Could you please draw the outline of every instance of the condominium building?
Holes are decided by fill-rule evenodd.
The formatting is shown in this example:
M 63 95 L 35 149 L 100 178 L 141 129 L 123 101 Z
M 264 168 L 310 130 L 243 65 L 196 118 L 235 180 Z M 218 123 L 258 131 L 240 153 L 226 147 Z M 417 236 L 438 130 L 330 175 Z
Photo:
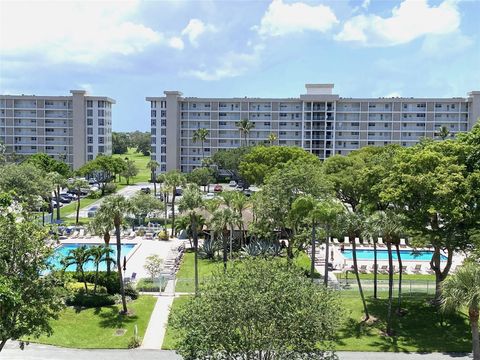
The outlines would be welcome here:
M 269 134 L 275 134 L 277 145 L 299 146 L 323 159 L 335 154 L 345 155 L 354 150 L 368 145 L 379 146 L 390 144 L 409 146 L 416 144 L 422 137 L 435 138 L 440 127 L 445 126 L 452 135 L 469 130 L 480 116 L 480 91 L 470 92 L 467 97 L 441 98 L 343 98 L 333 93 L 334 84 L 306 84 L 306 93 L 296 98 L 211 98 L 183 97 L 180 91 L 165 91 L 163 97 L 147 97 L 150 106 L 152 158 L 159 162 L 161 172 L 177 168 L 186 173 L 201 165 L 202 156 L 211 156 L 218 150 L 238 147 L 245 143 L 237 126 L 239 120 L 248 119 L 256 125 L 249 133 L 247 141 L 249 145 L 268 143 Z M 194 130 L 205 127 L 209 132 L 202 154 L 201 143 L 192 141 Z
M 99 154 L 112 155 L 112 105 L 116 102 L 109 97 L 89 96 L 84 90 L 71 90 L 71 96 L 2 95 L 0 95 L 0 142 L 6 146 L 6 152 L 24 155 L 29 155 L 41 152 L 68 163 L 73 169 L 79 168 L 86 162 L 93 159 Z

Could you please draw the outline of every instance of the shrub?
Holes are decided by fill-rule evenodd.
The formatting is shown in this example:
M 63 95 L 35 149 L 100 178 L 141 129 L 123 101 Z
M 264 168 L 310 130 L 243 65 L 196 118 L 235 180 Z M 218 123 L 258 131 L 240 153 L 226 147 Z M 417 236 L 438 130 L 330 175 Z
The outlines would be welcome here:
M 105 194 L 111 194 L 115 192 L 117 185 L 113 183 L 107 183 L 105 186 Z
M 220 249 L 220 244 L 218 241 L 214 240 L 211 238 L 207 238 L 207 240 L 206 238 L 201 246 L 200 245 L 199 252 L 200 256 L 205 259 L 214 259 L 215 257 L 216 252 Z
M 160 257 L 159 255 L 154 254 L 149 256 L 148 256 L 144 265 L 145 270 L 148 272 L 152 279 L 153 278 L 158 277 L 161 272 L 163 268 L 163 261 Z
M 158 237 L 161 240 L 168 240 L 169 238 L 169 237 L 168 233 L 162 230 L 162 231 L 159 232 Z
M 159 292 L 164 291 L 165 288 L 167 283 L 166 279 L 162 277 L 159 278 L 154 280 L 144 278 L 139 280 L 136 286 L 137 291 L 148 292 Z
M 137 336 L 132 336 L 130 340 L 129 339 L 128 348 L 131 349 L 138 348 L 141 344 L 140 338 Z
M 114 305 L 115 304 L 115 300 L 114 296 L 106 294 L 95 294 L 97 295 L 89 294 L 85 294 L 82 292 L 76 292 L 71 296 L 67 298 L 66 304 L 70 306 L 74 306 L 85 307 L 89 308 L 92 307 L 98 307 Z
M 134 300 L 138 299 L 139 293 L 132 285 L 128 284 L 126 284 L 124 289 L 125 293 L 125 296 L 127 296 Z
M 115 294 L 120 293 L 120 285 L 118 280 L 118 276 L 116 272 L 111 272 L 109 276 L 106 272 L 98 272 L 98 285 L 105 287 L 108 294 L 112 295 Z M 95 272 L 85 272 L 85 277 L 87 282 L 91 283 L 95 283 Z M 81 274 L 75 274 L 74 276 L 79 282 L 83 281 Z
M 98 190 L 96 191 L 91 192 L 88 196 L 88 198 L 93 199 L 97 199 L 101 198 L 101 191 Z
M 72 282 L 74 283 L 70 283 L 65 287 L 69 290 L 75 293 L 76 293 L 80 292 L 85 293 L 85 289 L 84 284 L 83 282 Z M 96 293 L 101 294 L 106 294 L 107 292 L 106 287 L 97 285 Z M 89 292 L 93 292 L 94 286 L 94 284 L 87 282 L 87 287 Z

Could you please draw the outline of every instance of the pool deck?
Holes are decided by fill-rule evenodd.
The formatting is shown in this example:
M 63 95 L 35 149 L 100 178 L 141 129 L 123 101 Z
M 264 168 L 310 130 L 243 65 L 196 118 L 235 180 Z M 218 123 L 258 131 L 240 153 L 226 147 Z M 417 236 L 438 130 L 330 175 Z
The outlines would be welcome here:
M 157 255 L 164 260 L 166 259 L 172 247 L 178 247 L 183 241 L 176 238 L 173 238 L 167 241 L 148 240 L 138 236 L 134 238 L 122 238 L 121 240 L 122 244 L 137 244 L 128 254 L 127 259 L 127 265 L 125 273 L 125 277 L 131 277 L 132 273 L 136 273 L 136 277 L 137 279 L 149 277 L 149 275 L 144 268 L 144 265 L 148 256 L 153 255 Z M 85 237 L 69 238 L 60 240 L 60 244 L 104 244 L 102 237 L 93 236 L 91 237 Z M 115 237 L 112 236 L 110 243 L 111 246 L 115 246 L 116 242 Z

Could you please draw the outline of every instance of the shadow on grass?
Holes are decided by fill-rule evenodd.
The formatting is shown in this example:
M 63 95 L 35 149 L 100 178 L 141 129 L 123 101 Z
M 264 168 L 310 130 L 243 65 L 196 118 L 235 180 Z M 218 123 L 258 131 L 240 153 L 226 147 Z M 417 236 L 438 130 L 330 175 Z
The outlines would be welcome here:
M 98 314 L 101 319 L 99 325 L 104 328 L 109 328 L 118 329 L 123 327 L 127 324 L 135 322 L 139 319 L 137 315 L 123 315 L 119 313 L 119 308 L 112 306 L 108 307 L 103 307 L 99 313 Z
M 363 340 L 365 344 L 380 351 L 397 352 L 408 352 L 412 350 L 420 352 L 468 352 L 471 348 L 471 335 L 467 317 L 463 314 L 453 313 L 445 315 L 429 304 L 425 295 L 417 295 L 403 299 L 403 308 L 408 311 L 404 316 L 400 317 L 395 314 L 397 299 L 394 299 L 392 320 L 394 335 L 390 337 L 385 335 L 388 299 L 377 299 L 371 298 L 367 299 L 369 312 L 378 320 L 372 324 L 366 324 L 351 316 L 342 327 L 337 344 L 346 346 L 348 337 Z M 360 302 L 360 299 L 354 301 Z

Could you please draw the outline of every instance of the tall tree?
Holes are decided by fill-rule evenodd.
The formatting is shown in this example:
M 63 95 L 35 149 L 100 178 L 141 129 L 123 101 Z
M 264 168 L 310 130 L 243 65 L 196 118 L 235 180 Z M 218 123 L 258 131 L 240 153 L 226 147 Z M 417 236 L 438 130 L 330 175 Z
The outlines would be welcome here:
M 472 336 L 473 360 L 480 360 L 480 344 L 478 323 L 479 319 L 480 299 L 480 264 L 473 262 L 469 262 L 464 265 L 453 275 L 446 279 L 443 284 L 442 305 L 445 310 L 452 309 L 459 309 L 466 306 L 468 313 Z
M 274 133 L 270 133 L 268 136 L 268 141 L 271 146 L 273 146 L 275 142 L 278 138 L 278 136 Z
M 252 122 L 248 119 L 243 119 L 237 123 L 237 127 L 239 131 L 241 136 L 243 135 L 245 143 L 245 147 L 249 145 L 248 140 L 249 135 L 251 130 L 255 127 L 255 123 Z M 240 146 L 242 146 L 242 144 L 240 141 Z
M 132 211 L 135 216 L 140 220 L 141 224 L 145 224 L 145 218 L 150 214 L 159 211 L 163 210 L 164 205 L 161 201 L 154 197 L 150 194 L 146 194 L 142 192 L 138 192 L 130 199 L 132 206 Z
M 98 236 L 102 236 L 105 246 L 105 247 L 109 248 L 111 238 L 110 233 L 114 227 L 112 220 L 105 211 L 99 211 L 88 225 L 89 231 Z M 107 274 L 110 274 L 111 270 L 111 266 L 112 262 L 114 263 L 113 259 L 110 258 L 110 253 L 107 252 L 105 255 L 106 256 L 107 270 Z
M 81 246 L 70 250 L 66 257 L 61 260 L 64 270 L 70 266 L 74 264 L 76 268 L 76 272 L 80 274 L 83 282 L 84 283 L 85 293 L 88 293 L 88 288 L 84 268 L 86 264 L 92 260 L 92 255 L 89 249 L 85 244 Z
M 213 175 L 213 169 L 204 167 L 200 168 L 195 168 L 191 173 L 187 174 L 187 179 L 191 182 L 204 187 L 204 192 L 209 191 L 209 186 L 213 181 L 214 183 L 215 179 Z M 208 186 L 208 190 L 207 189 Z
M 52 333 L 51 320 L 58 317 L 63 307 L 62 294 L 59 290 L 63 284 L 54 269 L 50 259 L 54 252 L 54 246 L 48 241 L 49 237 L 48 230 L 40 225 L 26 213 L 22 212 L 21 207 L 8 196 L 0 195 L 0 337 L 0 353 L 8 339 L 19 340 L 27 336 L 35 336 Z
M 446 140 L 449 137 L 450 133 L 450 132 L 446 126 L 440 126 L 438 129 L 438 133 L 437 131 L 436 136 L 439 136 L 442 140 Z
M 106 262 L 108 263 L 113 261 L 113 264 L 115 264 L 114 260 L 110 259 L 110 256 L 113 250 L 107 246 L 93 246 L 88 249 L 91 259 L 95 267 L 95 271 L 94 286 L 93 293 L 95 296 L 98 282 L 99 272 L 99 268 L 101 263 Z
M 156 179 L 156 171 L 159 166 L 160 168 L 160 164 L 156 161 L 154 160 L 150 160 L 147 164 L 147 168 L 150 169 L 151 175 L 151 182 L 153 182 L 154 188 L 154 194 L 155 198 L 157 196 Z
M 172 220 L 171 237 L 173 237 L 175 233 L 175 203 L 177 188 L 186 185 L 186 180 L 185 176 L 177 170 L 169 170 L 165 175 L 164 179 L 164 183 L 166 187 L 172 195 L 171 206 L 172 216 Z
M 61 217 L 60 214 L 60 195 L 61 189 L 67 185 L 67 179 L 59 173 L 57 172 L 51 172 L 47 174 L 49 179 L 53 186 L 53 190 L 56 201 L 57 206 L 56 209 L 56 213 L 57 221 L 60 221 Z
M 194 262 L 195 284 L 195 296 L 199 296 L 198 271 L 198 220 L 199 214 L 198 212 L 203 205 L 203 201 L 201 193 L 197 186 L 193 184 L 189 184 L 186 188 L 183 193 L 182 198 L 179 203 L 179 211 L 186 212 L 190 220 L 190 225 L 192 233 L 194 248 Z
M 128 152 L 128 148 L 130 144 L 129 137 L 127 133 L 116 132 L 112 132 L 112 153 L 115 154 L 124 154 Z
M 122 299 L 122 313 L 127 314 L 128 312 L 125 293 L 121 262 L 121 229 L 122 225 L 125 221 L 125 215 L 132 211 L 132 207 L 131 202 L 121 195 L 110 195 L 106 197 L 98 211 L 101 215 L 111 219 L 115 228 L 117 257 L 116 261 L 118 278 L 120 285 L 120 291 Z
M 194 131 L 192 139 L 193 143 L 201 142 L 202 158 L 202 162 L 205 157 L 204 151 L 204 147 L 205 141 L 206 141 L 209 134 L 209 130 L 205 128 L 200 128 Z
M 88 188 L 88 184 L 89 185 L 87 181 L 83 179 L 75 179 L 73 183 L 69 184 L 69 189 L 74 190 L 77 197 L 76 218 L 76 223 L 78 226 L 79 220 L 79 216 L 81 201 L 81 193 L 82 189 Z
M 101 192 L 102 196 L 105 195 L 105 190 L 108 183 L 115 179 L 115 175 L 119 169 L 120 162 L 118 159 L 111 156 L 102 155 L 98 155 L 94 160 L 88 162 L 81 167 L 77 172 L 81 175 L 94 177 L 100 185 Z
M 127 159 L 126 160 L 126 165 L 124 170 L 123 170 L 121 174 L 126 180 L 127 185 L 129 185 L 129 182 L 131 178 L 135 177 L 138 173 L 139 172 L 138 168 L 133 160 Z

